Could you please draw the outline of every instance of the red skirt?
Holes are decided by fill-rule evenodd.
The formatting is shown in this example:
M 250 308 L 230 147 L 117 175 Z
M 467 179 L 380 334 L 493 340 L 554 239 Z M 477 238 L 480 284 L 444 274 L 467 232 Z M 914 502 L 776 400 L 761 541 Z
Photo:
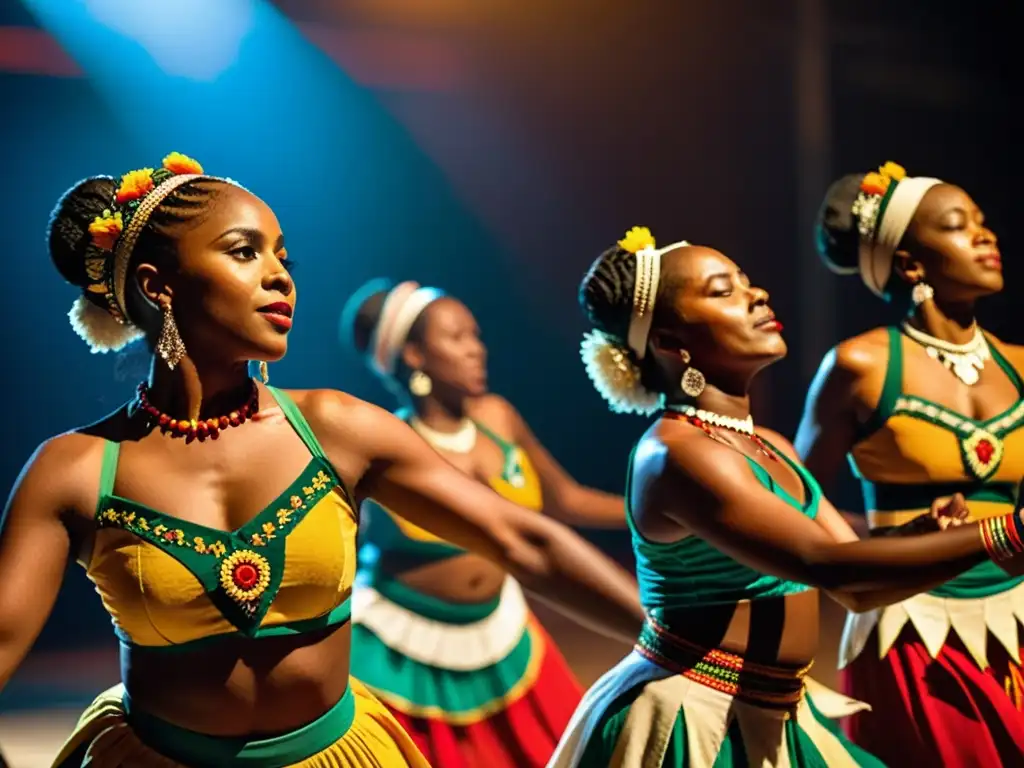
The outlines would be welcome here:
M 549 636 L 537 622 L 533 624 L 534 637 L 540 639 L 533 651 L 542 655 L 539 672 L 532 687 L 509 706 L 483 720 L 466 725 L 452 725 L 440 719 L 414 718 L 392 707 L 391 712 L 434 768 L 542 768 L 546 766 L 561 736 L 581 699 L 582 690 L 565 660 Z
M 885 657 L 878 659 L 879 640 L 875 629 L 861 654 L 841 672 L 844 693 L 871 705 L 872 711 L 853 714 L 843 726 L 853 742 L 895 768 L 903 766 L 937 768 L 991 768 L 1024 766 L 1024 678 L 1020 667 L 990 634 L 988 644 L 989 669 L 982 671 L 953 631 L 936 658 L 932 658 L 912 625 L 907 624 Z

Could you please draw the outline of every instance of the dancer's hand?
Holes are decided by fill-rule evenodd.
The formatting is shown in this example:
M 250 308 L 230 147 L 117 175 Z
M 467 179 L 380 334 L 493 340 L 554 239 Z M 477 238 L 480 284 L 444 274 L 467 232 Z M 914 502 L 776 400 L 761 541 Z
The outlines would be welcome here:
M 969 510 L 962 494 L 957 493 L 948 498 L 936 499 L 932 504 L 929 512 L 921 515 L 908 523 L 891 530 L 893 535 L 906 536 L 936 532 L 959 526 L 966 522 L 969 516 Z

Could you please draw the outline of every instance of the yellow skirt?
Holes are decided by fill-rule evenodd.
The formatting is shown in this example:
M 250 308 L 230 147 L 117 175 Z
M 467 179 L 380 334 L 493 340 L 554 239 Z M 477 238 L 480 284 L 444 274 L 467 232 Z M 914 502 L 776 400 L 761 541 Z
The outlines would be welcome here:
M 132 710 L 130 715 L 126 712 L 124 688 L 120 684 L 101 694 L 84 713 L 53 764 L 53 768 L 164 768 L 310 768 L 430 768 L 429 764 L 390 713 L 359 681 L 352 679 L 349 690 L 339 704 L 317 721 L 291 734 L 258 741 L 213 737 L 193 733 Z M 326 742 L 329 746 L 308 746 Z

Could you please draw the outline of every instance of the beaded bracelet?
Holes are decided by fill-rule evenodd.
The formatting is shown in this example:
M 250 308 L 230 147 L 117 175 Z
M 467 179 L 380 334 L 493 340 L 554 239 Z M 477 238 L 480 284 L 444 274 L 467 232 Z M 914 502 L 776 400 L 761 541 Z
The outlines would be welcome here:
M 992 561 L 1004 561 L 1024 552 L 1024 527 L 1017 512 L 1002 516 L 984 519 L 979 524 L 979 530 L 984 548 Z

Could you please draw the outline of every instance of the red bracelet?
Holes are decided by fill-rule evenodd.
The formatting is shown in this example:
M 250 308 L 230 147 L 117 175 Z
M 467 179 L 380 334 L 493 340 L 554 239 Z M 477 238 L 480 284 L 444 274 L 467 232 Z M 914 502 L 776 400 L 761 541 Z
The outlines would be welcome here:
M 979 524 L 979 530 L 983 545 L 990 559 L 997 562 L 1008 560 L 1019 554 L 1024 552 L 1024 534 L 1018 513 L 1014 512 L 1006 515 L 984 519 Z

